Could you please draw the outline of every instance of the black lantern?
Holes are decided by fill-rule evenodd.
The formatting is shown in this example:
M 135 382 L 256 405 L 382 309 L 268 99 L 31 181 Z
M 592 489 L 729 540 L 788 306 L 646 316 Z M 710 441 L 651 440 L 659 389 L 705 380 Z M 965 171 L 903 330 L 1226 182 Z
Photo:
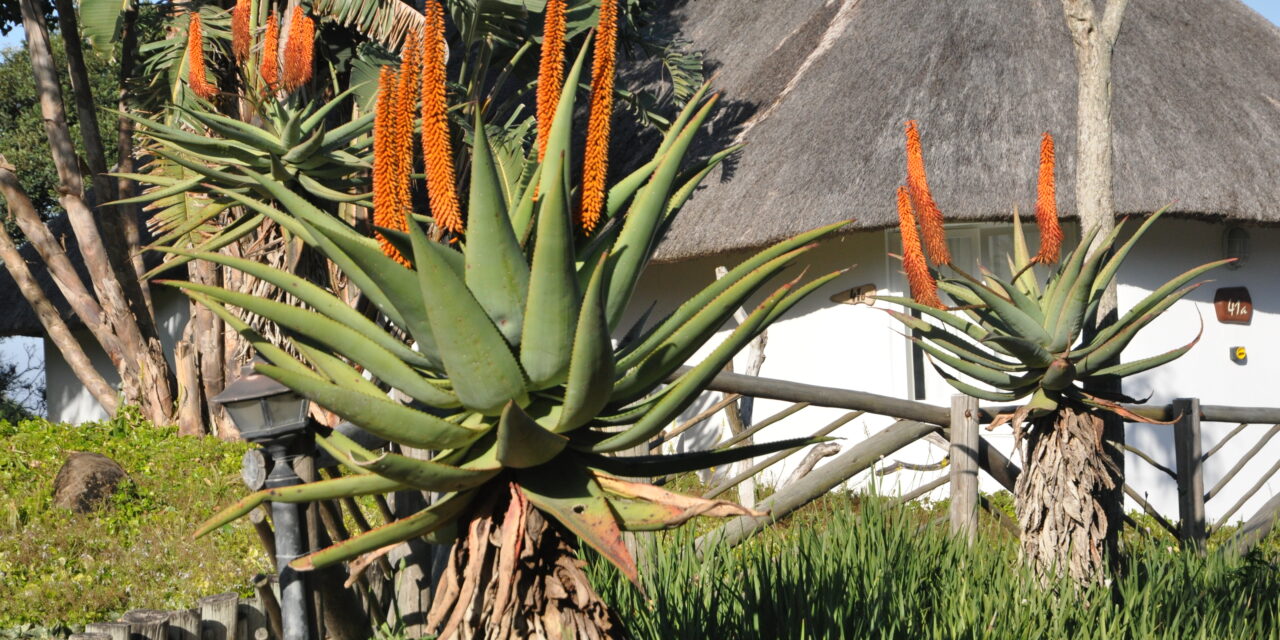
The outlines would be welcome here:
M 292 469 L 291 461 L 308 442 L 298 437 L 307 432 L 310 424 L 308 416 L 309 401 L 275 380 L 256 372 L 251 364 L 242 369 L 241 376 L 211 400 L 224 407 L 245 440 L 262 445 L 271 459 L 272 469 L 265 482 L 266 488 L 276 488 L 300 484 L 301 480 Z M 273 501 L 271 506 L 276 548 L 276 563 L 279 573 L 281 616 L 283 640 L 310 640 L 308 613 L 308 590 L 303 576 L 288 564 L 306 553 L 299 505 Z
M 224 407 L 239 430 L 243 438 L 251 442 L 263 442 L 281 437 L 296 435 L 307 429 L 309 401 L 277 381 L 254 371 L 251 363 L 241 369 L 241 377 L 227 387 L 211 400 Z

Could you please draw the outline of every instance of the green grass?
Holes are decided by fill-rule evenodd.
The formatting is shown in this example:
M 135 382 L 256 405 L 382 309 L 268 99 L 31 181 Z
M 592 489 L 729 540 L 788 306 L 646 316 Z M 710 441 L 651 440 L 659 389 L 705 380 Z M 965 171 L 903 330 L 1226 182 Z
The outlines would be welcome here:
M 638 639 L 829 638 L 988 638 L 1105 639 L 1216 638 L 1280 638 L 1280 573 L 1273 547 L 1239 561 L 1172 550 L 1164 541 L 1128 535 L 1125 573 L 1113 590 L 1100 588 L 1078 593 L 1065 583 L 1041 590 L 1019 565 L 1013 538 L 987 526 L 973 548 L 948 536 L 945 525 L 931 524 L 938 512 L 916 505 L 895 509 L 873 499 L 832 495 L 734 550 L 710 549 L 700 560 L 693 547 L 694 529 L 646 536 L 647 552 L 642 568 L 643 595 L 620 577 L 613 568 L 593 557 L 591 568 L 594 583 Z
M 153 427 L 128 410 L 116 419 L 76 427 L 32 419 L 16 425 L 0 421 L 0 594 L 0 630 L 25 625 L 74 625 L 110 618 L 132 608 L 187 608 L 202 596 L 234 590 L 246 591 L 250 577 L 270 567 L 249 524 L 242 520 L 198 541 L 190 538 L 199 522 L 246 492 L 239 478 L 240 459 L 248 445 L 222 442 L 214 438 L 179 437 L 172 427 Z M 124 467 L 132 479 L 100 510 L 78 515 L 52 506 L 53 478 L 70 451 L 88 451 L 106 454 Z

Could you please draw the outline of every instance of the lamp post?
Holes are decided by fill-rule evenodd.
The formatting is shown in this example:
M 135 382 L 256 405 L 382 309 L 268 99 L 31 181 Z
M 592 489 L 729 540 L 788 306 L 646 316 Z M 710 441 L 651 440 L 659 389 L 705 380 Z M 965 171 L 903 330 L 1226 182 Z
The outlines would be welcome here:
M 260 444 L 267 452 L 274 465 L 265 482 L 267 489 L 301 484 L 290 463 L 290 453 L 299 437 L 308 431 L 309 422 L 308 415 L 309 401 L 278 382 L 254 371 L 252 363 L 241 369 L 241 377 L 211 400 L 225 408 L 246 441 Z M 288 565 L 306 552 L 301 523 L 301 505 L 272 502 L 272 513 L 279 577 L 283 640 L 310 640 L 307 603 L 308 597 L 305 577 Z

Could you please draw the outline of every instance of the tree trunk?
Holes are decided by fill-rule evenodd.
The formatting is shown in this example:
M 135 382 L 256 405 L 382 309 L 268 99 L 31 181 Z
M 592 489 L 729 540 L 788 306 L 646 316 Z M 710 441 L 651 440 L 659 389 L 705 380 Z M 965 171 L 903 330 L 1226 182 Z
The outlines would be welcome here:
M 1112 94 L 1112 55 L 1128 0 L 1106 0 L 1100 17 L 1095 9 L 1095 0 L 1062 0 L 1066 23 L 1073 42 L 1077 69 L 1077 146 L 1075 192 L 1076 206 L 1083 234 L 1098 230 L 1092 250 L 1096 250 L 1116 224 L 1113 185 Z M 1123 445 L 1125 441 L 1124 422 L 1116 416 L 1109 415 L 1104 418 L 1103 439 L 1111 445 L 1102 453 L 1109 458 L 1120 479 L 1124 477 Z M 1121 480 L 1104 496 L 1103 501 L 1111 527 L 1107 532 L 1107 550 L 1112 559 L 1117 557 L 1119 528 L 1123 513 L 1123 484 Z M 1117 290 L 1114 281 L 1105 290 L 1095 317 L 1089 319 L 1085 329 L 1085 340 L 1117 321 Z M 1098 394 L 1121 393 L 1120 382 L 1116 382 L 1087 389 Z
M 428 631 L 438 630 L 440 640 L 607 639 L 627 637 L 616 615 L 602 602 L 590 584 L 577 553 L 574 537 L 529 504 L 513 484 L 509 496 L 495 496 L 482 503 L 468 520 L 459 522 L 461 535 L 453 545 L 428 618 Z
M 1080 584 L 1101 583 L 1106 575 L 1106 539 L 1108 519 L 1103 503 L 1104 495 L 1116 486 L 1115 469 L 1103 451 L 1102 442 L 1103 420 L 1095 411 L 1064 406 L 1051 415 L 1033 420 L 1025 436 L 1025 465 L 1015 484 L 1016 510 L 1021 530 L 1021 556 L 1044 583 L 1053 575 L 1066 574 Z
M 137 278 L 123 280 L 118 274 L 132 272 L 132 266 L 119 251 L 123 247 L 114 242 L 117 252 L 113 254 L 98 224 L 110 230 L 119 229 L 114 220 L 100 215 L 85 198 L 83 177 L 65 116 L 63 100 L 42 10 L 34 0 L 20 0 L 28 50 L 51 153 L 59 178 L 59 198 L 77 239 L 81 255 L 90 274 L 93 289 L 113 338 L 118 341 L 123 356 L 117 362 L 125 401 L 140 404 L 145 417 L 159 424 L 172 423 L 174 407 L 173 383 L 170 369 L 146 306 L 136 295 Z M 107 233 L 108 239 L 124 234 Z M 125 290 L 135 291 L 132 299 Z M 92 381 L 81 379 L 87 387 Z

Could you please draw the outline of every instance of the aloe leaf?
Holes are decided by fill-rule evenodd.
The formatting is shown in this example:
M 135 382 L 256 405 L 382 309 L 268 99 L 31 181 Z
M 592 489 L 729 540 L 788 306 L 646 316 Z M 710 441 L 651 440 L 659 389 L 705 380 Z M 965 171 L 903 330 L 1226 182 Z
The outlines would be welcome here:
M 1184 287 L 1188 282 L 1214 268 L 1230 263 L 1230 258 L 1205 264 L 1187 271 L 1172 279 L 1149 294 L 1136 304 L 1114 324 L 1100 331 L 1091 344 L 1072 352 L 1072 356 L 1085 355 L 1095 347 L 1108 339 L 1140 317 L 1146 316 L 1153 310 L 1163 311 L 1203 282 L 1189 287 Z
M 196 109 L 180 108 L 183 113 L 195 119 L 224 137 L 261 150 L 277 155 L 284 155 L 288 150 L 278 137 L 265 130 L 242 121 L 217 113 Z
M 252 494 L 223 509 L 199 527 L 192 537 L 198 538 L 245 515 L 263 503 L 269 501 L 294 503 L 364 495 L 378 494 L 405 488 L 401 485 L 388 479 L 370 475 L 356 475 L 286 487 L 263 490 Z
M 527 245 L 527 240 L 532 228 L 533 218 L 537 200 L 534 196 L 537 194 L 544 165 L 538 164 L 517 203 L 510 210 L 511 225 L 522 245 Z
M 1132 249 L 1154 223 L 1169 207 L 1165 206 L 1155 212 L 1144 221 L 1126 241 L 1111 256 L 1091 284 L 1090 293 L 1091 297 L 1107 288 L 1114 279 L 1127 256 Z M 1116 224 L 1117 228 L 1124 225 Z
M 476 491 L 447 494 L 430 506 L 409 517 L 382 526 L 294 561 L 289 565 L 297 570 L 304 571 L 323 568 L 393 544 L 428 534 L 454 521 L 472 501 Z
M 305 132 L 313 130 L 322 124 L 323 120 L 336 108 L 342 105 L 345 99 L 362 90 L 367 86 L 375 83 L 367 81 L 353 83 L 350 87 L 325 101 L 321 106 L 303 119 L 300 124 L 300 129 Z
M 687 177 L 682 176 L 677 181 L 680 185 L 671 196 L 668 202 L 666 212 L 668 216 L 679 210 L 686 203 L 708 175 L 728 157 L 743 148 L 745 144 L 737 144 L 713 154 L 701 163 L 701 167 L 696 167 Z
M 1089 374 L 1093 377 L 1113 376 L 1122 378 L 1138 374 L 1163 365 L 1179 358 L 1186 353 L 1199 342 L 1203 334 L 1203 322 L 1200 330 L 1192 341 L 1185 345 L 1157 355 L 1100 369 Z
M 354 328 L 325 316 L 293 305 L 207 285 L 184 283 L 181 288 L 197 291 L 222 302 L 239 307 L 268 319 L 286 329 L 323 345 L 361 365 L 377 377 L 393 387 L 426 404 L 439 407 L 457 407 L 460 399 L 431 384 L 400 358 Z
M 529 268 L 503 202 L 502 189 L 483 122 L 477 110 L 475 127 L 465 253 L 465 282 L 487 314 L 510 344 L 519 344 L 523 326 L 523 308 L 529 289 Z
M 113 206 L 131 204 L 148 203 L 165 198 L 185 194 L 207 179 L 202 174 L 193 178 L 180 181 L 161 189 L 148 191 L 139 196 L 113 201 L 102 206 Z
M 409 364 L 426 367 L 432 365 L 431 361 L 421 354 L 414 351 L 386 332 L 375 323 L 326 290 L 291 273 L 251 260 L 215 253 L 200 253 L 169 249 L 161 249 L 167 252 L 205 260 L 233 268 L 267 282 L 296 297 L 321 314 L 352 329 L 381 346 Z
M 1025 295 L 1034 299 L 1039 299 L 1041 294 L 1039 285 L 1036 279 L 1020 216 L 1015 208 L 1013 214 L 1014 219 L 1013 230 L 1013 238 L 1014 254 L 1011 259 L 1011 274 L 1017 274 L 1014 283 Z
M 638 586 L 639 582 L 635 561 L 625 545 L 615 516 L 604 496 L 604 492 L 594 478 L 574 459 L 566 454 L 563 462 L 558 464 L 553 461 L 555 473 L 543 468 L 517 472 L 517 483 L 529 502 L 560 522 L 619 569 L 629 579 Z
M 984 274 L 990 282 L 998 286 L 1003 294 L 1007 296 L 1016 307 L 1025 313 L 1041 326 L 1045 325 L 1046 316 L 1038 301 L 1028 296 L 1014 283 L 1003 280 L 994 274 L 989 272 Z
M 450 250 L 427 239 L 418 223 L 410 223 L 418 279 L 427 317 L 454 392 L 466 407 L 488 415 L 497 415 L 510 399 L 524 403 L 527 393 L 524 376 L 508 344 L 478 302 L 441 254 Z
M 942 376 L 947 383 L 962 393 L 979 399 L 997 402 L 1010 402 L 1025 396 L 1033 390 L 1034 386 L 1024 388 L 1011 391 L 992 391 L 965 383 L 936 365 L 933 365 L 935 370 Z
M 590 447 L 590 452 L 607 453 L 627 449 L 646 441 L 660 431 L 699 395 L 709 380 L 717 374 L 734 355 L 767 326 L 766 321 L 771 311 L 782 304 L 796 281 L 792 281 L 778 289 L 757 307 L 712 353 L 673 383 L 671 387 L 635 425 Z
M 1016 336 L 990 336 L 982 340 L 983 344 L 988 344 L 1006 349 L 1011 355 L 1026 365 L 1034 368 L 1047 366 L 1054 360 L 1054 356 L 1041 345 Z
M 1026 378 L 1016 378 L 1007 372 L 988 367 L 984 365 L 968 361 L 945 352 L 926 341 L 912 336 L 910 340 L 934 359 L 943 363 L 955 370 L 979 381 L 1001 389 L 1015 388 L 1025 385 Z
M 305 140 L 299 143 L 289 150 L 281 159 L 286 163 L 293 164 L 305 161 L 310 158 L 322 148 L 324 130 L 318 130 Z
M 636 197 L 625 219 L 623 229 L 613 247 L 607 316 L 612 330 L 617 327 L 633 292 L 640 273 L 650 257 L 660 223 L 665 215 L 672 184 L 676 176 L 685 153 L 699 129 L 716 105 L 718 99 L 714 96 L 703 106 L 674 140 L 650 180 Z
M 1086 312 L 1089 307 L 1089 299 L 1091 287 L 1106 251 L 1100 250 L 1085 260 L 1078 274 L 1060 300 L 1060 306 L 1045 308 L 1048 319 L 1048 329 L 1053 338 L 1048 347 L 1051 352 L 1058 353 L 1069 348 L 1075 341 L 1088 319 Z M 1112 243 L 1121 226 L 1117 225 L 1105 242 Z
M 896 296 L 889 296 L 877 295 L 876 300 L 892 303 L 920 312 L 960 331 L 971 339 L 981 342 L 991 335 L 989 331 L 976 324 L 947 311 L 924 305 L 912 299 Z M 1004 355 L 1011 355 L 1004 349 L 995 345 L 988 345 L 995 351 Z
M 337 203 L 371 203 L 373 193 L 367 192 L 354 194 L 336 190 L 325 185 L 304 172 L 299 172 L 296 177 L 300 186 L 312 194 L 329 201 Z
M 1180 289 L 1142 315 L 1131 318 L 1127 315 L 1123 319 L 1097 335 L 1089 345 L 1071 353 L 1072 358 L 1078 358 L 1077 371 L 1080 376 L 1094 375 L 1094 372 L 1110 365 L 1113 359 L 1118 357 L 1136 335 L 1140 331 L 1157 318 L 1178 300 L 1204 283 L 1196 283 Z
M 539 424 L 515 403 L 508 403 L 501 415 L 497 429 L 497 460 L 505 467 L 519 469 L 534 467 L 546 463 L 561 453 L 569 442 L 566 437 L 552 432 Z
M 988 287 L 976 282 L 969 284 L 968 290 L 985 304 L 988 310 L 1010 329 L 1009 333 L 1043 345 L 1050 343 L 1050 337 L 1040 321 L 1010 301 L 998 295 Z
M 566 78 L 549 135 L 540 177 L 538 211 L 535 222 L 534 244 L 523 330 L 520 343 L 520 359 L 533 389 L 542 389 L 561 384 L 567 375 L 579 300 L 574 263 L 573 229 L 566 184 L 570 170 L 568 159 L 575 94 L 585 55 L 584 47 Z
M 668 455 L 632 456 L 609 456 L 594 454 L 581 454 L 590 467 L 615 475 L 633 477 L 656 477 L 718 467 L 777 452 L 830 440 L 829 438 L 797 438 L 750 445 L 733 448 L 681 453 Z
M 613 387 L 612 398 L 614 402 L 636 397 L 647 392 L 692 356 L 733 314 L 746 299 L 798 257 L 810 249 L 812 245 L 782 254 L 735 281 L 715 298 L 708 302 L 665 340 L 646 348 L 642 345 L 619 360 L 619 369 L 627 372 Z
M 604 287 L 608 273 L 606 265 L 608 256 L 601 258 L 584 296 L 576 326 L 565 389 L 563 411 L 554 431 L 561 433 L 576 429 L 594 418 L 609 402 L 615 374 L 613 351 L 605 313 L 605 296 Z
M 883 310 L 911 330 L 913 334 L 949 351 L 962 358 L 1000 371 L 1013 372 L 1025 371 L 1026 367 L 1020 363 L 1007 362 L 987 352 L 985 347 L 978 345 L 944 329 L 919 318 L 889 309 Z
M 454 466 L 430 460 L 420 460 L 393 453 L 385 453 L 373 459 L 356 463 L 372 472 L 406 486 L 425 491 L 449 492 L 464 491 L 478 487 L 497 475 L 502 470 L 495 460 L 488 467 L 466 468 Z
M 375 114 L 371 111 L 369 113 L 327 132 L 324 136 L 321 147 L 322 151 L 329 151 L 346 144 L 356 137 L 368 133 L 371 129 Z
M 656 325 L 619 360 L 619 370 L 625 370 L 636 365 L 683 326 L 731 287 L 750 274 L 757 271 L 761 266 L 811 243 L 848 224 L 851 220 L 844 220 L 833 224 L 819 227 L 778 243 L 757 253 L 733 268 L 723 277 L 718 279 L 690 298 L 668 317 Z
M 292 344 L 311 365 L 313 369 L 319 372 L 330 381 L 342 387 L 367 393 L 373 395 L 380 395 L 384 393 L 381 389 L 341 359 L 329 353 L 326 349 L 303 336 L 292 334 L 291 339 Z
M 380 437 L 409 446 L 437 450 L 460 448 L 478 439 L 484 432 L 458 425 L 405 406 L 386 398 L 348 389 L 271 365 L 257 364 L 255 370 L 276 380 L 349 421 Z
M 1070 254 L 1057 273 L 1056 278 L 1047 289 L 1043 301 L 1043 306 L 1048 316 L 1053 316 L 1056 310 L 1063 305 L 1068 292 L 1075 283 L 1099 229 L 1094 227 L 1081 241 L 1080 245 Z
M 1015 334 L 1014 330 L 996 314 L 986 307 L 982 299 L 973 291 L 979 286 L 967 281 L 947 280 L 938 280 L 937 285 L 939 290 L 945 293 L 972 318 L 989 332 L 1004 334 Z
M 190 298 L 204 305 L 254 348 L 256 352 L 271 363 L 296 373 L 316 377 L 316 373 L 282 349 L 269 341 L 246 323 L 226 309 L 221 303 L 209 297 L 194 291 L 188 290 L 183 292 Z M 162 284 L 172 286 L 176 283 L 167 281 L 158 281 Z

